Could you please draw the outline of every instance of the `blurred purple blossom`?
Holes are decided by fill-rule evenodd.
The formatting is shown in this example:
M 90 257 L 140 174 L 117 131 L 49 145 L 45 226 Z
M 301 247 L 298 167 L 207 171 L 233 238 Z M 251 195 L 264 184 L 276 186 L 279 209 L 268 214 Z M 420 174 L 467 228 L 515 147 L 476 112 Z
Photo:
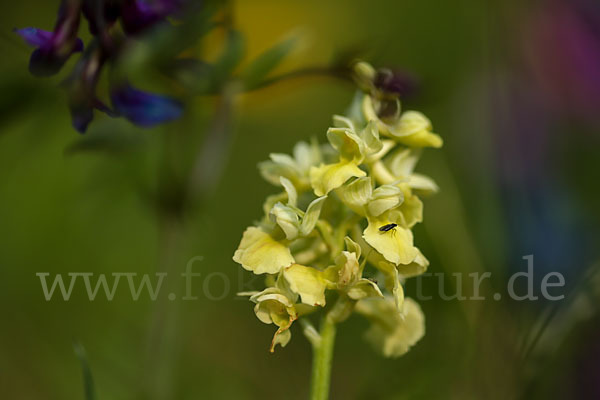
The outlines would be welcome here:
M 150 127 L 160 123 L 173 120 L 178 118 L 182 115 L 183 106 L 180 102 L 170 97 L 146 92 L 134 88 L 128 84 L 123 84 L 111 90 L 111 100 L 116 112 L 118 113 L 137 125 L 145 127 Z
M 373 84 L 377 90 L 378 89 L 385 97 L 396 98 L 400 97 L 404 98 L 411 95 L 416 91 L 418 84 L 415 78 L 404 71 L 387 69 L 387 68 L 377 69 Z
M 82 51 L 84 46 L 82 41 L 77 36 L 79 26 L 81 5 L 79 1 L 73 0 L 63 0 L 59 9 L 58 18 L 53 31 L 51 32 L 36 28 L 31 27 L 13 30 L 24 39 L 27 44 L 38 47 L 32 54 L 30 58 L 29 69 L 32 74 L 38 76 L 50 76 L 58 73 L 64 64 L 73 53 Z
M 523 52 L 533 78 L 545 95 L 547 104 L 557 111 L 597 121 L 597 114 L 600 107 L 600 2 L 591 0 L 557 1 L 542 2 L 527 22 L 527 39 L 524 44 Z
M 129 35 L 138 34 L 156 25 L 166 23 L 168 17 L 180 12 L 185 4 L 185 0 L 62 0 L 54 30 L 51 32 L 31 27 L 15 30 L 28 44 L 37 47 L 30 58 L 30 71 L 37 76 L 49 76 L 58 73 L 72 53 L 84 51 L 84 44 L 77 36 L 81 13 L 87 19 L 90 33 L 94 36 L 86 50 L 64 83 L 68 95 L 73 127 L 81 133 L 85 132 L 93 117 L 94 109 L 102 111 L 111 116 L 123 116 L 138 126 L 148 127 L 180 117 L 183 109 L 182 104 L 176 100 L 166 96 L 148 93 L 132 87 L 126 83 L 124 77 L 118 77 L 111 85 L 110 97 L 114 111 L 97 97 L 96 87 L 103 70 L 117 60 L 123 47 L 129 39 Z M 112 29 L 119 18 L 124 31 Z
M 35 47 L 41 47 L 47 45 L 51 41 L 53 36 L 53 32 L 31 27 L 27 27 L 20 29 L 14 29 L 14 32 L 21 36 L 25 41 L 29 45 Z
M 71 114 L 73 127 L 80 133 L 84 133 L 93 118 L 93 110 L 96 109 L 103 111 L 111 116 L 115 116 L 109 108 L 96 97 L 96 86 L 99 79 L 102 68 L 106 60 L 106 55 L 102 48 L 103 47 L 97 46 L 90 50 L 89 54 L 78 62 L 70 76 L 65 82 L 69 100 L 69 107 Z
M 124 31 L 130 34 L 135 34 L 164 21 L 169 16 L 181 9 L 184 4 L 184 0 L 123 0 L 121 8 L 122 23 Z

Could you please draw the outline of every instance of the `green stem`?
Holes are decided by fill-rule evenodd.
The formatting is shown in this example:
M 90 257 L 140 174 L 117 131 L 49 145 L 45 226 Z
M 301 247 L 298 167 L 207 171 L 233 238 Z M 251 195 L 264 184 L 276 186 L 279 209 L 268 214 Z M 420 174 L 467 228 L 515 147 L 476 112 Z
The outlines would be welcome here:
M 320 341 L 317 343 L 313 343 L 313 359 L 312 372 L 311 393 L 310 400 L 327 400 L 329 396 L 330 379 L 333 351 L 335 340 L 336 328 L 335 323 L 332 318 L 326 315 L 322 320 L 320 330 Z

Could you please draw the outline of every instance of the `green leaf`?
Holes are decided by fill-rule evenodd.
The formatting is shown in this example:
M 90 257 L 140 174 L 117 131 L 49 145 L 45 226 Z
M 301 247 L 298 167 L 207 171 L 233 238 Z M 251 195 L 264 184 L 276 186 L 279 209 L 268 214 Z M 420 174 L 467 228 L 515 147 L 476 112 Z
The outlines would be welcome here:
M 261 54 L 250 63 L 241 74 L 241 77 L 247 89 L 253 89 L 260 85 L 261 83 L 271 71 L 277 67 L 288 54 L 293 50 L 297 43 L 299 38 L 297 35 L 295 35 L 275 45 Z
M 96 400 L 97 398 L 95 392 L 94 384 L 92 375 L 87 358 L 85 350 L 81 344 L 76 340 L 73 344 L 73 348 L 76 355 L 80 362 L 82 370 L 84 387 L 85 400 Z
M 245 49 L 245 38 L 241 32 L 234 30 L 229 30 L 225 47 L 219 57 L 213 65 L 213 72 L 212 81 L 213 85 L 212 89 L 215 90 L 225 82 L 231 75 L 234 69 L 238 66 L 242 59 Z

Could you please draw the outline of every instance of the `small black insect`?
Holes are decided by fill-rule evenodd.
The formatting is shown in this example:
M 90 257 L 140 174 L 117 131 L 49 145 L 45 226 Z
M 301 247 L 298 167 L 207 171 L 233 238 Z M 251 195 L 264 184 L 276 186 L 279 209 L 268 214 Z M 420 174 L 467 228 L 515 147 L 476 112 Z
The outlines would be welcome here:
M 395 223 L 391 223 L 384 225 L 379 228 L 380 233 L 384 234 L 385 233 L 389 231 L 391 231 L 392 236 L 395 236 L 396 231 L 395 229 L 398 225 Z
M 379 228 L 379 231 L 382 232 L 387 232 L 394 229 L 398 226 L 396 223 L 390 223 L 385 225 L 384 225 Z

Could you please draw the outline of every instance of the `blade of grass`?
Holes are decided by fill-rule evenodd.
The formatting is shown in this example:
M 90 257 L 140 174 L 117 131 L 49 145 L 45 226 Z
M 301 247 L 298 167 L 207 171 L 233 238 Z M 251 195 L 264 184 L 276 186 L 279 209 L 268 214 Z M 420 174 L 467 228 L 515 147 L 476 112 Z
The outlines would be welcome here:
M 74 352 L 80 363 L 82 371 L 83 379 L 85 400 L 96 400 L 97 398 L 95 393 L 95 389 L 92 375 L 85 350 L 81 343 L 77 341 L 73 341 L 73 346 Z

